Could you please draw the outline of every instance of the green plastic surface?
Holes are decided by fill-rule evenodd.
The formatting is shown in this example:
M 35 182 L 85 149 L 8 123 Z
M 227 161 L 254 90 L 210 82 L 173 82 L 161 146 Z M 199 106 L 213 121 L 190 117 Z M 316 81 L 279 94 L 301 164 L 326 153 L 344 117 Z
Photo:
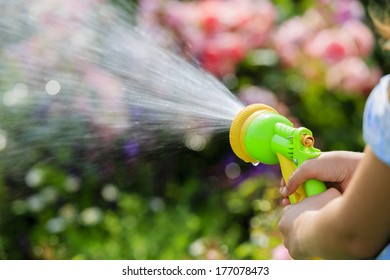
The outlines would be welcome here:
M 312 136 L 312 132 L 308 129 L 303 127 L 294 128 L 292 123 L 285 117 L 277 113 L 267 112 L 259 115 L 254 118 L 247 127 L 244 142 L 246 150 L 250 156 L 262 163 L 269 164 L 277 164 L 279 161 L 276 155 L 278 153 L 294 163 L 295 168 L 299 166 L 305 161 L 320 156 L 320 150 L 313 147 L 305 147 L 302 143 L 302 139 L 304 135 L 308 135 Z M 307 197 L 321 193 L 326 190 L 326 185 L 322 182 L 314 179 L 310 179 L 304 183 L 304 187 Z
M 281 123 L 292 126 L 291 122 L 286 118 L 282 115 L 270 112 L 266 112 L 259 115 L 253 119 L 246 129 L 245 139 L 244 143 L 247 153 L 252 157 L 260 162 L 267 164 L 278 164 L 278 159 L 275 153 L 271 147 L 272 139 L 275 134 L 275 123 Z

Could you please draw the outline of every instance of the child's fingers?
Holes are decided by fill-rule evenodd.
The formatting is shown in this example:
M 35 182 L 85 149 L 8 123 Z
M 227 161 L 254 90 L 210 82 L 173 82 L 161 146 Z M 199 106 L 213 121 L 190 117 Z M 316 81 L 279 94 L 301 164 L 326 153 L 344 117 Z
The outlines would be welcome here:
M 286 206 L 291 204 L 289 199 L 287 198 L 283 198 L 282 203 L 283 206 Z

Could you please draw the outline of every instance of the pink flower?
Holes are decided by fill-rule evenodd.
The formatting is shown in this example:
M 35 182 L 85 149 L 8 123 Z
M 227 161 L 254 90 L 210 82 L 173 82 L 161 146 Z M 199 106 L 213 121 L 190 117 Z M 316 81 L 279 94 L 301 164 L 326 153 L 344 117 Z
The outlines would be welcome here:
M 294 17 L 281 24 L 273 37 L 273 42 L 276 50 L 280 57 L 282 63 L 288 66 L 293 67 L 298 66 L 302 56 L 302 46 L 307 39 L 312 33 L 311 28 L 307 23 L 302 17 Z
M 243 44 L 239 35 L 235 33 L 228 33 L 226 32 L 221 34 L 215 38 L 207 41 L 200 55 L 199 59 L 205 69 L 209 71 L 218 76 L 222 76 L 227 73 L 231 73 L 235 71 L 236 64 L 244 58 L 246 50 Z
M 220 77 L 229 72 L 234 72 L 237 64 L 244 58 L 247 51 L 262 46 L 266 41 L 276 17 L 276 10 L 270 2 L 266 1 L 240 1 L 234 0 L 222 2 L 224 1 L 209 0 L 199 3 L 199 23 L 204 35 L 203 48 L 197 49 L 200 62 L 205 69 Z
M 356 56 L 366 57 L 372 52 L 374 44 L 374 38 L 372 33 L 367 26 L 360 21 L 356 20 L 351 20 L 346 22 L 338 28 L 331 28 L 325 29 L 319 32 L 314 36 L 308 39 L 308 40 L 305 44 L 305 50 L 308 55 L 321 59 L 327 62 L 334 63 L 342 60 L 347 57 Z
M 290 256 L 288 251 L 286 247 L 282 244 L 276 247 L 272 250 L 272 259 L 275 260 L 292 260 L 291 256 Z
M 304 49 L 307 54 L 315 58 L 318 58 L 330 63 L 334 63 L 342 60 L 347 57 L 358 55 L 358 49 L 353 38 L 348 34 L 345 30 L 337 28 L 333 28 L 327 29 L 321 31 L 313 37 L 308 40 L 305 44 Z
M 331 0 L 328 5 L 332 8 L 333 14 L 333 18 L 336 24 L 342 24 L 350 20 L 359 20 L 363 19 L 365 14 L 364 9 L 360 2 L 356 0 L 347 0 L 341 1 L 335 0 Z
M 158 11 L 155 11 L 156 22 L 170 28 L 177 44 L 181 47 L 184 53 L 189 53 L 199 61 L 203 68 L 220 77 L 229 72 L 234 72 L 237 64 L 241 62 L 245 55 L 249 50 L 263 46 L 267 41 L 277 16 L 277 11 L 273 4 L 268 0 L 258 0 L 254 1 L 246 0 L 213 0 L 181 2 L 174 0 L 166 0 L 160 7 Z
M 247 9 L 252 11 L 246 19 L 241 21 L 240 28 L 244 34 L 246 43 L 249 49 L 261 47 L 265 45 L 270 36 L 272 31 L 278 15 L 277 11 L 275 7 L 271 2 L 267 1 L 257 1 L 252 4 L 252 7 L 247 7 Z
M 348 92 L 361 92 L 366 93 L 371 90 L 378 81 L 381 76 L 381 71 L 377 68 L 370 69 L 364 62 L 363 60 L 357 57 L 351 57 L 345 59 L 334 65 L 330 67 L 327 72 L 326 79 L 326 84 L 327 88 L 332 90 L 338 88 L 344 90 Z
M 362 22 L 358 20 L 349 20 L 342 25 L 341 28 L 343 30 L 352 38 L 357 48 L 357 53 L 359 56 L 366 57 L 371 54 L 374 46 L 375 40 L 373 34 L 369 28 Z

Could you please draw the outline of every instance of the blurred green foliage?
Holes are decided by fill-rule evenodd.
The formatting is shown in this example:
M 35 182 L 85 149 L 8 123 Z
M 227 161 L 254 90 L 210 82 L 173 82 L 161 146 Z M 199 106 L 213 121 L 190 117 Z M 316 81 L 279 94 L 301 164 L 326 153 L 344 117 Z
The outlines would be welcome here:
M 45 259 L 194 259 L 215 258 L 220 259 L 231 258 L 244 259 L 271 258 L 271 249 L 280 243 L 280 236 L 276 228 L 278 211 L 274 211 L 279 202 L 274 179 L 261 176 L 246 180 L 235 189 L 216 187 L 216 178 L 202 179 L 192 176 L 184 176 L 180 179 L 172 175 L 158 187 L 153 182 L 152 162 L 140 164 L 137 172 L 130 183 L 112 181 L 104 184 L 95 173 L 82 175 L 77 177 L 68 174 L 64 170 L 49 164 L 36 164 L 26 175 L 25 181 L 29 188 L 28 193 L 6 193 L 6 202 L 3 195 L 3 208 L 1 220 L 2 230 L 8 234 L 2 234 L 0 252 L 3 258 L 18 259 L 22 258 Z M 139 189 L 147 186 L 159 188 L 154 190 Z

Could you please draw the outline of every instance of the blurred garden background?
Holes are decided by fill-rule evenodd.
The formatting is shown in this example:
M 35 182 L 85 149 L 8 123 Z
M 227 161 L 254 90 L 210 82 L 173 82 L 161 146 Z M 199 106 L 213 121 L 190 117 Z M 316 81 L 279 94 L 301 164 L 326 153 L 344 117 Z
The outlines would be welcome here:
M 5 35 L 8 24 L 15 26 L 15 13 L 21 13 L 23 1 L 18 0 L 12 5 L 0 0 L 1 5 L 7 12 L 0 25 L 0 259 L 289 259 L 277 226 L 281 209 L 279 191 L 280 177 L 279 166 L 248 165 L 233 155 L 228 140 L 228 131 L 164 142 L 164 131 L 153 136 L 155 143 L 165 143 L 152 149 L 142 149 L 142 143 L 131 140 L 131 133 L 123 136 L 115 124 L 123 121 L 123 109 L 112 102 L 110 93 L 118 88 L 118 73 L 110 73 L 105 68 L 91 67 L 85 73 L 80 64 L 71 65 L 68 59 L 56 59 L 45 47 L 46 41 L 60 38 L 63 57 L 72 42 L 84 42 L 89 30 L 74 28 L 74 21 L 80 22 L 97 11 L 96 5 L 111 5 L 124 12 L 127 20 L 152 36 L 156 43 L 177 53 L 212 74 L 245 104 L 264 103 L 272 106 L 299 126 L 305 126 L 312 130 L 316 140 L 316 146 L 322 150 L 345 150 L 362 151 L 364 144 L 361 127 L 365 101 L 373 87 L 388 70 L 387 55 L 380 47 L 367 11 L 368 1 L 222 0 L 187 1 L 169 0 L 117 0 L 31 1 L 22 34 Z M 74 84 L 64 85 L 38 74 L 75 67 L 74 76 L 83 77 L 77 84 L 78 93 L 94 92 L 96 105 L 103 110 L 89 110 L 82 101 L 47 98 L 75 92 Z M 31 21 L 40 23 L 40 33 L 30 33 Z M 30 96 L 40 91 L 36 98 Z

